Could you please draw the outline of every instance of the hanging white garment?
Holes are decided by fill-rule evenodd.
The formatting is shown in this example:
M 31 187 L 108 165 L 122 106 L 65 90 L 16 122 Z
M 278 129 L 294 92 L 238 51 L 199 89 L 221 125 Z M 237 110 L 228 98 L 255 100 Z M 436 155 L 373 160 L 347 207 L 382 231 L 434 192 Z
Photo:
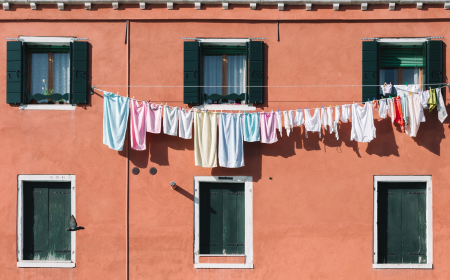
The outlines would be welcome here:
M 394 102 L 393 98 L 389 98 L 388 100 L 387 98 L 387 109 L 389 110 L 387 110 L 391 118 L 392 125 L 394 123 L 395 117 Z
M 404 96 L 409 94 L 409 92 L 414 93 L 415 93 L 419 92 L 420 88 L 420 85 L 416 84 L 411 84 L 413 85 L 394 85 L 397 91 L 397 96 Z
M 331 107 L 327 107 L 326 110 L 327 119 L 327 123 L 329 128 L 329 132 L 332 133 L 334 128 L 334 124 L 332 119 L 333 115 L 332 116 L 333 111 L 332 113 L 332 109 Z
M 221 167 L 234 168 L 238 168 L 244 166 L 243 138 L 243 123 L 242 114 L 225 113 L 221 113 L 219 116 L 219 164 Z
M 386 96 L 386 94 L 391 94 L 392 88 L 392 84 L 384 84 L 386 85 L 381 85 L 382 91 L 384 96 Z
M 280 135 L 281 138 L 282 136 L 282 125 L 281 116 L 281 112 L 277 111 L 279 112 L 275 112 L 276 121 L 277 123 L 277 127 L 279 131 Z
M 284 121 L 284 125 L 286 132 L 286 133 L 289 138 L 290 133 L 293 129 L 294 121 L 294 111 L 290 110 L 291 111 L 284 111 L 283 113 Z
M 321 138 L 321 122 L 320 111 L 319 109 L 315 109 L 315 111 L 313 117 L 311 117 L 309 109 L 305 109 L 305 135 L 307 139 L 308 137 L 307 133 L 308 131 L 313 132 L 318 132 L 319 134 L 319 138 Z
M 416 137 L 420 124 L 420 109 L 423 109 L 420 101 L 420 97 L 417 93 L 412 96 L 408 95 L 407 97 L 408 105 L 408 109 L 409 115 L 408 122 L 405 126 L 405 132 L 408 136 L 412 137 Z
M 192 110 L 187 111 L 183 109 L 179 113 L 179 137 L 181 138 L 188 139 L 192 139 L 192 127 L 193 117 L 194 115 Z
M 328 123 L 328 119 L 325 108 L 323 106 L 320 110 L 320 113 L 321 123 L 324 128 L 324 129 L 326 133 Z
M 296 126 L 300 126 L 304 124 L 304 118 L 302 109 L 297 109 L 299 110 L 295 110 L 295 116 L 294 123 Z
M 387 99 L 382 99 L 380 100 L 379 101 L 379 107 L 378 111 L 379 115 L 382 119 L 385 119 L 387 115 Z
M 438 119 L 443 123 L 445 119 L 446 119 L 448 115 L 447 112 L 441 91 L 441 88 L 436 88 L 437 109 L 438 113 Z
M 342 108 L 341 121 L 345 123 L 349 121 L 351 116 L 350 113 L 350 104 L 345 104 L 347 105 L 342 105 Z
M 340 116 L 340 108 L 341 107 L 337 106 L 335 108 L 335 116 L 333 126 L 333 130 L 335 134 L 336 138 L 336 140 L 340 140 L 339 139 L 338 129 L 337 129 Z
M 163 130 L 164 134 L 167 134 L 173 136 L 177 136 L 178 122 L 179 117 L 178 116 L 179 108 L 177 107 L 170 108 L 170 107 L 166 105 L 164 106 L 163 125 Z
M 352 121 L 351 138 L 349 139 L 359 142 L 369 142 L 376 137 L 376 129 L 374 125 L 373 114 L 373 110 L 372 106 L 370 102 L 366 102 L 364 107 L 360 107 L 358 104 L 352 104 Z
M 430 94 L 428 90 L 424 90 L 426 91 L 419 92 L 421 103 L 423 108 L 426 109 L 428 108 L 428 101 L 430 97 Z

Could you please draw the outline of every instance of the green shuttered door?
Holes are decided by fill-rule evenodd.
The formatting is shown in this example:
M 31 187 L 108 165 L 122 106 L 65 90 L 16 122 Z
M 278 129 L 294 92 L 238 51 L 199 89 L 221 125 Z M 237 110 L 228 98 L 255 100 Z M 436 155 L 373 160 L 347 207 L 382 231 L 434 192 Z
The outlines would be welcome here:
M 6 96 L 6 102 L 9 104 L 22 103 L 23 101 L 22 87 L 24 71 L 23 70 L 23 47 L 21 41 L 7 41 L 7 75 L 6 79 L 7 83 Z
M 70 226 L 68 224 L 71 213 L 71 198 L 70 183 L 62 182 L 55 183 L 43 182 L 24 182 L 24 242 L 23 246 L 24 250 L 23 255 L 24 260 L 61 260 L 66 261 L 71 259 L 71 232 L 64 230 Z
M 208 183 L 201 183 L 200 188 L 200 254 L 245 254 L 245 193 L 244 184 Z
M 200 46 L 197 41 L 184 42 L 184 75 L 183 77 L 184 81 L 183 100 L 185 104 L 201 104 L 200 83 Z
M 87 104 L 90 90 L 88 81 L 89 79 L 88 54 L 88 42 L 80 42 L 76 41 L 71 44 L 71 65 L 72 63 L 71 72 L 72 104 Z
M 378 42 L 374 41 L 363 41 L 362 44 L 362 98 L 363 102 L 367 101 L 368 97 L 371 100 L 378 97 L 379 88 L 377 86 L 379 83 L 379 64 L 378 60 L 379 54 L 379 49 Z
M 429 84 L 438 83 L 442 83 L 443 79 L 443 41 L 427 41 L 427 59 L 426 70 L 427 68 L 426 75 L 427 83 Z
M 379 254 L 378 263 L 426 263 L 426 194 L 425 183 L 379 183 L 378 202 L 378 252 Z
M 264 103 L 264 41 L 250 41 L 248 44 L 248 86 L 249 84 L 248 92 L 249 94 L 248 99 L 248 103 L 253 104 L 260 104 Z

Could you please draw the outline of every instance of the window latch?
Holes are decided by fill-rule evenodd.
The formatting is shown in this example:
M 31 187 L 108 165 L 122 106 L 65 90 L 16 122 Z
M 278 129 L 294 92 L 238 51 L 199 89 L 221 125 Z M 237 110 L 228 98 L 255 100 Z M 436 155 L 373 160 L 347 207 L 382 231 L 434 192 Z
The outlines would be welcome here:
M 373 78 L 375 78 L 375 72 L 377 71 L 373 71 Z
M 16 69 L 18 70 L 16 70 L 17 78 L 19 78 L 19 74 L 20 70 Z

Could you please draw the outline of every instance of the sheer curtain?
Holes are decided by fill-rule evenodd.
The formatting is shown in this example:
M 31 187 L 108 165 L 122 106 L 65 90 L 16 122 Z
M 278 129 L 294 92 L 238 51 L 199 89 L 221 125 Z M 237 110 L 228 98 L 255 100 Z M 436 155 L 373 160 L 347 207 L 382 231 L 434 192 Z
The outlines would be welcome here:
M 31 53 L 31 81 L 30 85 L 31 93 L 30 91 L 31 97 L 35 94 L 44 94 L 44 87 L 47 86 L 48 88 L 48 53 Z M 47 103 L 46 99 L 41 101 L 37 101 L 40 103 Z
M 65 94 L 70 92 L 69 78 L 70 72 L 70 53 L 54 53 L 54 76 L 53 74 L 54 79 L 53 83 L 54 87 L 54 93 Z M 69 100 L 65 100 L 65 102 L 69 102 Z
M 208 95 L 215 94 L 223 95 L 222 94 L 222 55 L 205 55 L 204 58 L 204 81 L 203 86 L 204 84 L 203 92 Z M 218 87 L 207 87 L 209 86 L 220 86 Z
M 245 55 L 228 55 L 228 60 L 227 83 L 227 94 L 231 94 L 233 93 L 240 94 L 245 92 Z

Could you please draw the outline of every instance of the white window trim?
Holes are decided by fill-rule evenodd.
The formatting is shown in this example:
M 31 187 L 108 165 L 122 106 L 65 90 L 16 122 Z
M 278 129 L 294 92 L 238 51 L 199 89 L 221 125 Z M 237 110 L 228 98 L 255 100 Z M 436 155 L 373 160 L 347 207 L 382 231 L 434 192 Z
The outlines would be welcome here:
M 252 185 L 253 187 L 252 176 L 227 176 L 227 179 L 218 179 L 223 176 L 194 176 L 194 212 L 195 216 L 194 227 L 194 267 L 199 269 L 208 268 L 218 268 L 253 269 L 253 192 Z M 199 201 L 200 203 L 199 194 L 200 182 L 210 182 L 233 183 L 245 183 L 245 263 L 199 263 L 200 256 L 229 257 L 242 256 L 242 254 L 236 255 L 231 254 L 227 255 L 213 254 L 215 255 L 200 255 L 199 252 L 200 229 L 199 231 L 200 221 L 200 208 Z
M 198 39 L 198 43 L 199 42 L 203 44 L 209 44 L 214 45 L 212 44 L 230 45 L 235 46 L 240 45 L 245 46 L 248 41 L 249 43 L 250 39 L 217 39 L 209 38 L 205 38 L 203 39 Z
M 256 111 L 256 107 L 247 105 L 211 105 L 205 104 L 203 105 L 195 106 L 192 108 L 201 110 L 204 109 L 213 110 L 218 111 L 216 110 L 235 111 Z
M 373 188 L 374 192 L 373 211 L 374 218 L 373 229 L 373 268 L 376 269 L 433 269 L 433 238 L 432 215 L 432 176 L 374 176 L 374 184 Z M 378 206 L 377 202 L 378 198 L 378 182 L 426 182 L 426 214 L 427 232 L 426 230 L 427 238 L 427 264 L 378 264 L 378 235 L 377 237 L 378 230 L 377 225 L 378 219 L 377 214 L 378 210 Z
M 69 46 L 71 42 L 74 42 L 76 38 L 74 37 L 48 37 L 28 36 L 19 36 L 19 40 L 26 43 L 31 43 L 37 45 L 47 45 L 48 43 L 52 43 L 53 45 L 68 46 Z
M 71 231 L 71 261 L 43 261 L 23 260 L 23 221 L 24 223 L 23 214 L 23 181 L 40 182 L 71 182 L 71 214 L 76 217 L 75 182 L 75 175 L 71 174 L 64 175 L 56 174 L 54 175 L 18 175 L 17 192 L 17 267 L 48 267 L 71 268 L 75 267 L 76 245 L 76 231 Z
M 71 111 L 76 109 L 76 108 L 75 104 L 21 104 L 19 107 L 19 109 L 24 110 L 58 110 L 56 111 L 64 110 L 62 111 L 67 110 Z

